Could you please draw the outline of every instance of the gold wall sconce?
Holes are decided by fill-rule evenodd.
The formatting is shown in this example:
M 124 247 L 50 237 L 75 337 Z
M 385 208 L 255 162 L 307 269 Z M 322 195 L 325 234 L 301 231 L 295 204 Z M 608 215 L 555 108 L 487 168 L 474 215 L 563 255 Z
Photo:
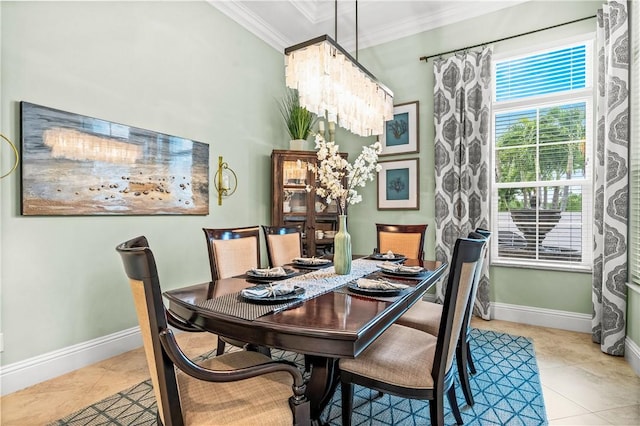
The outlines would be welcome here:
M 222 198 L 232 195 L 237 190 L 237 177 L 234 171 L 230 168 L 226 162 L 223 162 L 223 157 L 219 155 L 218 165 L 218 169 L 214 177 L 214 186 L 218 194 L 218 205 L 222 205 Z
M 16 170 L 17 167 L 19 163 L 20 156 L 17 148 L 13 142 L 1 133 L 0 134 L 0 138 L 8 143 L 12 150 L 14 155 L 15 160 L 13 165 L 9 171 L 4 174 L 0 175 L 0 179 L 2 179 L 6 177 Z

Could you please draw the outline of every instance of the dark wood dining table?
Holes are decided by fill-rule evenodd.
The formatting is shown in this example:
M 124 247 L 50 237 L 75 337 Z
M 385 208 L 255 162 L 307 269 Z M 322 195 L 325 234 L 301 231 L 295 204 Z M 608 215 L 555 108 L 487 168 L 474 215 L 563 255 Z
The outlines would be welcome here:
M 312 367 L 305 394 L 310 401 L 312 418 L 317 424 L 323 410 L 330 400 L 339 381 L 338 360 L 342 358 L 355 358 L 362 352 L 412 305 L 423 297 L 424 293 L 442 277 L 447 265 L 439 262 L 408 259 L 404 265 L 419 265 L 430 272 L 420 277 L 391 277 L 384 275 L 385 279 L 409 285 L 408 289 L 393 297 L 377 297 L 355 293 L 342 286 L 275 313 L 271 312 L 251 320 L 210 309 L 206 306 L 206 302 L 223 296 L 227 297 L 255 284 L 243 276 L 198 284 L 164 292 L 171 312 L 189 323 L 212 333 L 252 344 L 304 354 L 306 363 Z M 378 279 L 383 273 L 377 270 L 365 277 Z

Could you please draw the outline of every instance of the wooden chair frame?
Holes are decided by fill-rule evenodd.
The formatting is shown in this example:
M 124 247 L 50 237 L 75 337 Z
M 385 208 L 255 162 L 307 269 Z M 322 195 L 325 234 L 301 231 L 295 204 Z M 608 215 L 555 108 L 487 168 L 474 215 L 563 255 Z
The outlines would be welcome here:
M 431 425 L 442 425 L 444 421 L 444 395 L 446 394 L 457 423 L 462 424 L 462 419 L 456 401 L 452 363 L 453 352 L 451 346 L 456 345 L 461 329 L 464 325 L 464 319 L 458 323 L 458 329 L 454 329 L 454 319 L 456 312 L 456 302 L 460 303 L 458 294 L 460 289 L 466 293 L 461 301 L 466 305 L 471 292 L 472 282 L 468 282 L 461 286 L 464 264 L 477 263 L 481 255 L 485 244 L 484 240 L 457 239 L 454 249 L 452 263 L 449 274 L 436 348 L 432 372 L 434 384 L 433 388 L 423 389 L 408 388 L 379 381 L 347 371 L 341 370 L 342 404 L 342 421 L 344 426 L 350 425 L 353 399 L 353 383 L 386 393 L 413 399 L 430 400 Z M 466 313 L 466 307 L 462 314 Z
M 274 361 L 250 367 L 233 370 L 217 371 L 204 368 L 192 362 L 181 350 L 172 332 L 168 327 L 167 318 L 176 318 L 168 312 L 164 306 L 155 260 L 146 238 L 141 236 L 117 245 L 116 250 L 121 256 L 126 274 L 130 280 L 133 292 L 144 292 L 145 307 L 138 310 L 139 320 L 143 329 L 143 335 L 150 330 L 150 337 L 144 344 L 153 380 L 158 409 L 158 422 L 166 426 L 183 426 L 183 419 L 175 368 L 179 369 L 191 377 L 210 382 L 226 382 L 242 380 L 274 372 L 286 372 L 293 377 L 293 396 L 288 400 L 294 416 L 294 424 L 309 424 L 310 413 L 309 404 L 304 394 L 305 384 L 302 374 L 295 364 L 285 361 Z M 185 327 L 189 331 L 197 331 L 191 327 Z

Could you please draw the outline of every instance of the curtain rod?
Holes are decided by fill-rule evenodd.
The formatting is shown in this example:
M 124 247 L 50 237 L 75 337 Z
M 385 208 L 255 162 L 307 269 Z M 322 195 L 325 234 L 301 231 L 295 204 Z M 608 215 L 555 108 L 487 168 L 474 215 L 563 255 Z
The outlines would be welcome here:
M 586 17 L 563 23 L 539 29 L 495 40 L 462 48 L 452 50 L 432 55 L 427 56 L 423 56 L 419 58 L 422 62 L 423 59 L 425 62 L 432 58 L 437 57 L 448 54 L 483 46 L 490 44 L 499 42 L 523 36 L 528 35 L 562 26 L 571 24 L 590 19 L 596 18 L 598 16 L 596 15 Z

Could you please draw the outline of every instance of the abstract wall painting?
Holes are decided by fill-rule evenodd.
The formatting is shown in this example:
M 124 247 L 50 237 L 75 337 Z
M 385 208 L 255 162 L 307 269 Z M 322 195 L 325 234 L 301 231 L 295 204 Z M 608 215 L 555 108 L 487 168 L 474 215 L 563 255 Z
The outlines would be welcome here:
M 378 174 L 378 210 L 419 210 L 419 159 L 413 159 L 390 161 L 381 161 L 379 163 L 382 168 Z
M 207 215 L 209 211 L 209 145 L 204 143 L 33 104 L 22 101 L 21 106 L 22 170 L 21 215 L 63 216 L 98 215 Z
M 394 115 L 393 119 L 386 122 L 383 130 L 383 134 L 379 137 L 382 147 L 382 151 L 380 155 L 388 155 L 419 152 L 418 136 L 419 132 L 418 118 L 419 110 L 419 102 L 415 101 L 394 106 Z

